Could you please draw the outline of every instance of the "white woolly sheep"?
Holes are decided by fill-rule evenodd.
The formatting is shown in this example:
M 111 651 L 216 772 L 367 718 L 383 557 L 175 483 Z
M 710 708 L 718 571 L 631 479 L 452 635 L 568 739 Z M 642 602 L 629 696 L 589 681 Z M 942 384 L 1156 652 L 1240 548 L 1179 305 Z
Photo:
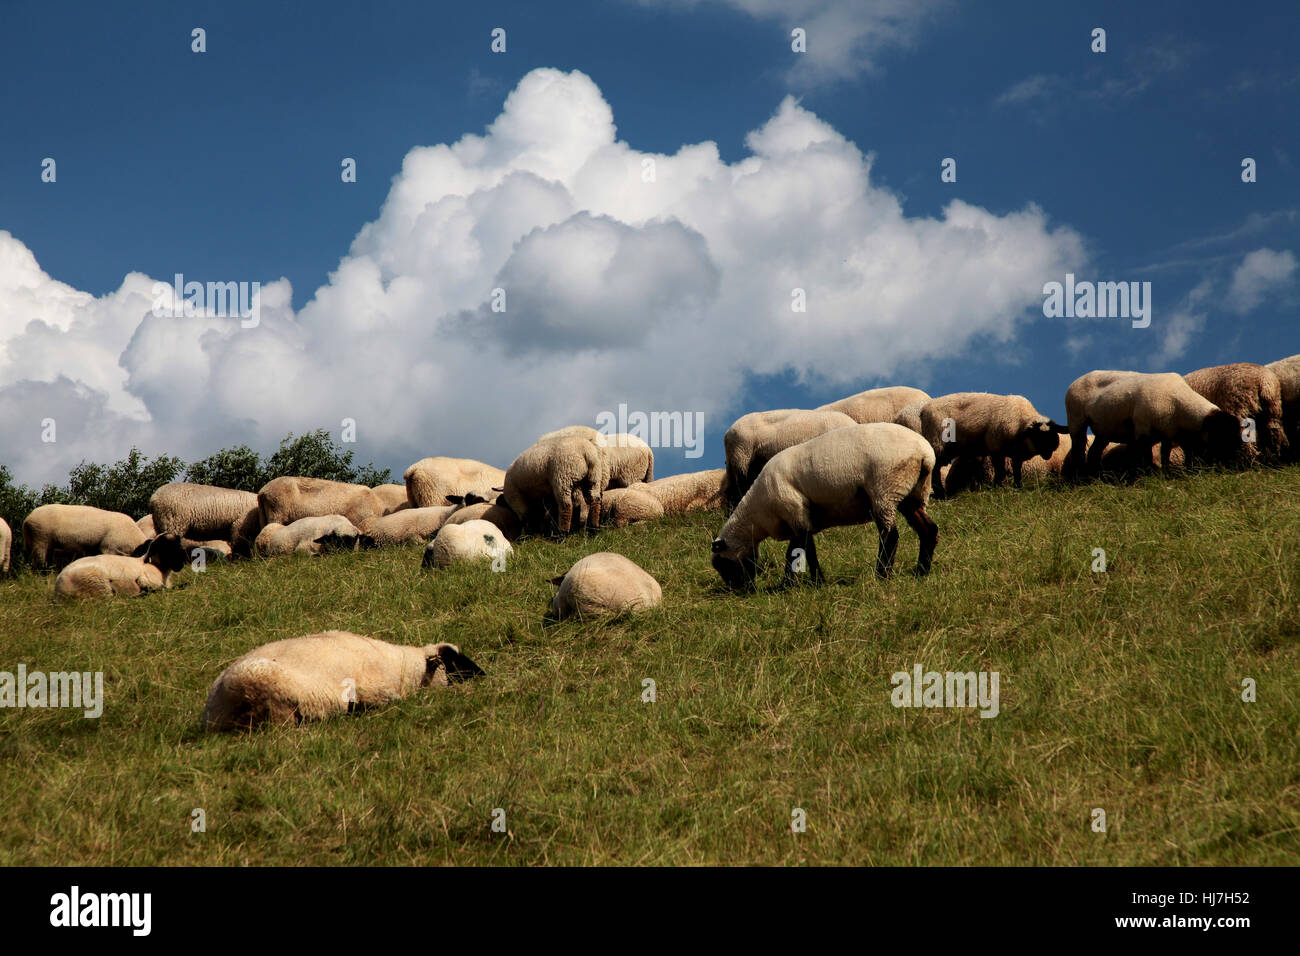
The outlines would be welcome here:
M 656 519 L 664 516 L 665 510 L 658 498 L 648 490 L 649 484 L 639 484 L 629 488 L 612 488 L 607 490 L 602 497 L 602 526 L 620 528 L 632 523 Z
M 149 538 L 155 537 L 157 533 L 155 523 L 152 514 L 147 514 L 137 520 L 136 524 L 145 535 Z
M 460 562 L 483 560 L 492 560 L 512 554 L 513 548 L 501 530 L 490 522 L 480 519 L 454 525 L 446 524 L 426 547 L 421 566 L 428 568 L 441 568 Z
M 62 597 L 99 598 L 117 595 L 136 595 L 171 587 L 171 576 L 184 567 L 187 558 L 178 535 L 164 532 L 142 546 L 143 554 L 139 556 L 103 554 L 80 558 L 67 565 L 57 576 L 54 586 L 55 596 Z
M 522 525 L 518 516 L 505 504 L 501 495 L 494 495 L 492 502 L 479 502 L 474 500 L 475 496 L 471 495 L 459 500 L 474 502 L 465 505 L 452 513 L 445 524 L 461 524 L 480 519 L 488 521 L 500 529 L 508 541 L 514 542 L 522 533 Z
M 575 435 L 540 441 L 527 449 L 507 468 L 503 495 L 505 502 L 519 517 L 527 530 L 540 531 L 545 527 L 547 506 L 554 505 L 555 527 L 562 535 L 570 532 L 574 510 L 592 528 L 599 526 L 601 499 L 608 482 L 608 460 L 602 449 L 589 440 Z
M 1284 430 L 1284 408 L 1281 383 L 1277 374 L 1264 366 L 1252 363 L 1233 363 L 1205 368 L 1186 374 L 1184 378 L 1193 389 L 1216 406 L 1241 420 L 1250 417 L 1255 423 L 1255 442 L 1242 441 L 1239 446 L 1239 457 L 1242 462 L 1249 462 L 1261 454 L 1273 459 L 1282 456 L 1287 450 L 1288 440 Z
M 382 514 L 387 515 L 412 507 L 405 484 L 388 483 L 375 486 L 371 489 L 383 509 Z
M 896 424 L 906 427 L 921 434 L 921 427 L 920 412 L 924 405 L 929 401 L 931 397 L 927 396 L 922 399 L 910 403 L 898 411 L 892 420 Z
M 233 551 L 242 556 L 248 556 L 262 524 L 257 495 L 250 492 L 209 485 L 176 481 L 162 486 L 151 495 L 149 506 L 158 533 L 174 533 L 193 540 L 222 540 L 230 542 Z
M 1168 469 L 1174 445 L 1225 460 L 1235 454 L 1240 443 L 1240 425 L 1236 417 L 1218 407 L 1192 389 L 1181 375 L 1174 373 L 1145 373 L 1099 369 L 1082 375 L 1069 386 L 1065 400 L 1072 443 L 1070 471 L 1073 478 L 1096 473 L 1108 444 L 1115 442 L 1131 443 L 1148 448 L 1160 443 L 1162 469 Z M 1083 437 L 1090 426 L 1096 439 L 1089 447 Z
M 608 488 L 629 487 L 636 483 L 653 481 L 654 454 L 649 445 L 638 436 L 627 433 L 605 433 L 589 426 L 575 425 L 555 430 L 539 437 L 538 442 L 551 440 L 556 438 L 577 437 L 584 438 L 607 450 L 608 466 L 608 479 L 606 484 Z
M 1024 396 L 971 392 L 941 396 L 926 403 L 920 411 L 921 433 L 935 451 L 937 467 L 941 467 L 960 455 L 987 456 L 992 460 L 994 485 L 1000 485 L 1005 479 L 1007 458 L 1011 463 L 1014 487 L 1022 487 L 1022 462 L 1036 455 L 1047 461 L 1059 445 L 1059 435 L 1067 429 L 1041 414 Z M 942 480 L 935 490 L 937 498 L 947 491 Z
M 735 588 L 754 584 L 759 546 L 767 538 L 789 542 L 785 566 L 786 578 L 794 578 L 800 551 L 814 582 L 823 578 L 814 543 L 815 534 L 829 527 L 861 524 L 873 519 L 880 535 L 876 572 L 883 578 L 892 571 L 898 540 L 896 516 L 900 510 L 921 541 L 915 575 L 928 574 L 939 532 L 926 512 L 936 459 L 934 450 L 924 437 L 894 423 L 872 423 L 837 429 L 780 452 L 767 464 L 712 543 L 712 563 L 727 586 Z
M 10 527 L 4 519 L 0 517 L 0 575 L 7 574 L 10 568 L 11 557 L 12 533 Z
M 359 526 L 372 516 L 384 514 L 384 504 L 371 487 L 363 485 L 309 477 L 284 476 L 273 479 L 263 486 L 257 494 L 263 524 L 278 523 L 288 525 L 304 517 L 321 517 L 331 515 L 342 515 L 355 526 Z
M 726 469 L 711 469 L 666 477 L 649 482 L 640 490 L 652 495 L 659 501 L 665 515 L 685 514 L 701 510 L 724 510 L 726 503 Z
M 354 550 L 358 547 L 361 532 L 342 515 L 327 515 L 299 519 L 288 525 L 273 522 L 265 525 L 255 541 L 254 554 L 266 557 L 285 555 L 295 553 L 317 555 L 336 550 Z
M 439 507 L 404 508 L 383 516 L 372 516 L 359 528 L 362 533 L 361 546 L 365 548 L 393 546 L 415 541 L 427 542 L 435 536 L 451 514 L 458 510 L 457 504 Z
M 61 566 L 77 558 L 98 554 L 131 555 L 148 540 L 135 521 L 125 514 L 82 505 L 49 504 L 36 507 L 23 522 L 24 553 L 32 567 Z
M 475 494 L 488 501 L 495 497 L 493 490 L 504 486 L 505 471 L 477 460 L 446 457 L 427 457 L 410 465 L 404 475 L 407 496 L 413 507 L 426 507 L 445 506 L 453 503 L 451 497 Z
M 837 428 L 858 424 L 849 416 L 839 411 L 785 409 L 747 414 L 736 420 L 724 435 L 728 503 L 734 507 L 753 483 L 766 463 L 779 452 Z
M 626 557 L 612 552 L 599 552 L 580 559 L 566 573 L 550 580 L 557 588 L 550 607 L 550 616 L 557 621 L 575 615 L 581 618 L 645 611 L 659 605 L 662 600 L 662 588 L 652 576 Z
M 1268 364 L 1266 367 L 1278 377 L 1280 385 L 1284 416 L 1284 427 L 1288 440 L 1288 452 L 1286 457 L 1293 459 L 1300 456 L 1300 355 L 1294 355 Z
M 901 411 L 908 406 L 929 400 L 930 396 L 921 389 L 902 386 L 894 386 L 868 390 L 821 406 L 818 410 L 838 411 L 848 415 L 858 423 L 893 422 Z
M 293 725 L 393 702 L 425 687 L 444 686 L 480 675 L 484 672 L 454 645 L 442 642 L 421 647 L 396 645 L 347 631 L 329 632 L 267 643 L 245 654 L 226 668 L 211 686 L 201 720 L 208 731 L 250 730 L 260 725 Z

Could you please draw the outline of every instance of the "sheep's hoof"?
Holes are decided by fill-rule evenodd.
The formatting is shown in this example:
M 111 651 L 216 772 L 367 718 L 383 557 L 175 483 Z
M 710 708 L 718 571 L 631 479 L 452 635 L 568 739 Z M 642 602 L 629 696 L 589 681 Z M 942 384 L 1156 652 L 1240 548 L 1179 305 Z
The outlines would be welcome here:
M 930 569 L 928 567 L 924 567 L 919 564 L 913 568 L 911 572 L 914 577 L 919 578 L 924 578 L 930 573 Z

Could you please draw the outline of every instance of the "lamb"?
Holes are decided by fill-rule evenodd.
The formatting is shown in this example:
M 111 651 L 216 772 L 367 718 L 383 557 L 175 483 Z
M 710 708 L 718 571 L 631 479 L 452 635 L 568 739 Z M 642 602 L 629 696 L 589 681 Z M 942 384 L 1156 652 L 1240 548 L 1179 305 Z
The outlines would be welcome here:
M 10 568 L 11 558 L 12 532 L 9 525 L 4 519 L 0 517 L 0 575 L 8 574 Z
M 480 519 L 454 525 L 445 525 L 426 547 L 422 562 L 423 568 L 443 568 L 459 562 L 501 558 L 513 553 L 513 548 L 502 531 L 490 522 Z
M 1288 439 L 1288 458 L 1294 458 L 1300 455 L 1300 355 L 1295 355 L 1270 363 L 1267 367 L 1279 378 L 1284 415 L 1284 429 Z
M 848 415 L 858 423 L 889 422 L 896 421 L 896 417 L 905 407 L 931 399 L 925 391 L 911 387 L 895 386 L 868 390 L 840 400 L 820 406 L 818 410 L 828 410 L 842 412 Z
M 361 532 L 341 514 L 298 519 L 287 526 L 273 521 L 265 525 L 255 541 L 254 553 L 267 557 L 296 553 L 316 555 L 338 550 L 355 550 L 359 545 Z
M 448 525 L 459 524 L 482 519 L 490 522 L 500 529 L 507 540 L 512 542 L 518 538 L 523 530 L 519 517 L 504 503 L 501 496 L 494 496 L 494 502 L 479 502 L 475 500 L 454 511 L 446 521 Z M 475 497 L 471 495 L 459 500 L 469 502 Z
M 1047 461 L 1059 445 L 1059 434 L 1067 430 L 1042 414 L 1023 396 L 972 392 L 948 394 L 931 400 L 920 409 L 921 433 L 930 443 L 936 454 L 936 463 L 940 468 L 960 455 L 987 456 L 992 460 L 994 485 L 1000 485 L 1005 478 L 1007 458 L 1011 462 L 1014 487 L 1021 487 L 1023 462 L 1036 455 Z M 947 491 L 945 483 L 935 489 L 938 497 Z
M 1099 369 L 1082 375 L 1069 386 L 1065 399 L 1072 444 L 1070 469 L 1073 477 L 1082 477 L 1087 473 L 1096 473 L 1107 445 L 1113 442 L 1132 443 L 1149 448 L 1160 443 L 1162 469 L 1167 471 L 1175 443 L 1191 453 L 1201 452 L 1225 460 L 1236 453 L 1240 440 L 1238 418 L 1220 409 L 1197 392 L 1178 373 L 1145 373 Z M 1090 426 L 1096 439 L 1087 447 L 1083 435 Z M 1083 465 L 1086 450 L 1087 469 Z
M 388 483 L 375 486 L 371 489 L 382 506 L 384 515 L 388 515 L 411 507 L 406 486 L 405 484 Z
M 891 574 L 898 542 L 896 516 L 900 510 L 921 541 L 915 575 L 929 574 L 939 530 L 926 512 L 936 460 L 935 450 L 923 436 L 894 423 L 872 423 L 837 429 L 778 453 L 765 467 L 712 543 L 712 564 L 729 588 L 749 587 L 755 582 L 759 544 L 767 538 L 789 541 L 784 572 L 792 580 L 800 549 L 812 579 L 819 583 L 823 578 L 814 543 L 814 534 L 829 527 L 861 524 L 873 519 L 879 531 L 879 544 L 876 571 L 881 578 Z
M 589 426 L 574 425 L 556 430 L 539 437 L 538 442 L 565 437 L 582 437 L 607 450 L 609 477 L 606 487 L 613 488 L 628 487 L 636 483 L 653 481 L 654 454 L 649 445 L 638 436 L 628 433 L 617 433 L 607 434 Z
M 359 527 L 362 534 L 361 545 L 366 548 L 391 546 L 413 541 L 427 542 L 435 536 L 451 514 L 459 510 L 457 505 L 440 507 L 405 508 L 382 516 L 373 516 Z
M 602 497 L 608 482 L 608 462 L 603 450 L 591 441 L 578 436 L 569 436 L 540 441 L 527 449 L 511 464 L 505 475 L 503 496 L 507 505 L 521 520 L 527 530 L 540 530 L 544 525 L 547 506 L 554 503 L 556 529 L 566 535 L 571 529 L 573 511 L 578 510 L 580 523 L 585 515 L 589 527 L 598 527 Z
M 781 451 L 835 429 L 857 424 L 849 415 L 833 410 L 801 410 L 785 409 L 747 414 L 736 420 L 724 435 L 728 503 L 733 507 L 738 503 L 769 460 Z
M 77 558 L 98 554 L 131 555 L 149 539 L 129 515 L 88 506 L 61 504 L 49 504 L 36 507 L 23 522 L 24 553 L 32 567 L 61 566 Z
M 443 642 L 419 647 L 397 645 L 347 631 L 328 632 L 267 643 L 245 654 L 225 669 L 212 684 L 201 719 L 207 731 L 251 730 L 259 725 L 293 725 L 393 702 L 423 688 L 448 685 L 482 675 L 483 671 L 455 645 Z
M 1191 388 L 1222 410 L 1236 416 L 1239 421 L 1248 417 L 1254 420 L 1256 442 L 1240 442 L 1238 459 L 1247 463 L 1262 454 L 1269 458 L 1278 458 L 1287 451 L 1288 440 L 1284 430 L 1284 408 L 1281 383 L 1276 373 L 1261 365 L 1250 363 L 1235 363 L 1199 369 L 1183 376 Z
M 580 559 L 566 573 L 551 580 L 557 589 L 550 606 L 550 616 L 555 620 L 562 620 L 572 615 L 583 618 L 641 612 L 658 606 L 662 600 L 662 588 L 652 576 L 626 557 L 612 552 L 599 552 Z
M 163 533 L 141 547 L 142 554 L 138 556 L 102 554 L 81 558 L 70 563 L 59 573 L 55 581 L 54 592 L 57 597 L 101 598 L 117 595 L 138 595 L 151 591 L 170 588 L 172 575 L 184 568 L 186 557 L 179 536 L 173 533 Z
M 477 460 L 445 457 L 427 457 L 411 465 L 404 474 L 407 497 L 413 507 L 431 507 L 452 504 L 451 496 L 474 493 L 487 500 L 493 497 L 493 489 L 503 486 L 506 472 Z
M 234 552 L 243 556 L 248 555 L 263 523 L 258 504 L 258 497 L 254 493 L 216 486 L 176 481 L 162 486 L 150 497 L 149 506 L 154 525 L 159 533 L 173 533 L 195 540 L 224 540 L 230 543 Z
M 257 496 L 263 524 L 278 523 L 288 525 L 304 517 L 321 517 L 331 515 L 342 515 L 355 526 L 359 526 L 372 516 L 384 514 L 383 500 L 372 488 L 364 485 L 307 477 L 283 476 L 271 480 L 258 491 Z

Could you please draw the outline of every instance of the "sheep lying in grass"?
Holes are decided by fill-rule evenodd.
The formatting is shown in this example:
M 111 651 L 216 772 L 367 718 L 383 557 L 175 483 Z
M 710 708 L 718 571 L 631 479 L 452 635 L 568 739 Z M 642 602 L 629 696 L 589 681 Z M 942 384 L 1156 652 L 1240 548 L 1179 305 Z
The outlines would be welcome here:
M 11 557 L 12 533 L 9 524 L 2 518 L 0 518 L 0 575 L 9 573 Z
M 442 642 L 421 647 L 396 645 L 347 631 L 328 632 L 273 642 L 249 651 L 226 668 L 211 686 L 201 720 L 208 731 L 250 730 L 260 725 L 293 725 L 389 703 L 428 686 L 445 686 L 481 675 L 483 671 L 454 645 Z
M 255 542 L 254 553 L 264 557 L 280 556 L 294 553 L 316 555 L 339 550 L 355 550 L 360 544 L 361 531 L 340 514 L 299 519 L 288 525 L 273 522 L 263 527 Z
M 454 525 L 446 524 L 426 546 L 422 562 L 423 568 L 443 568 L 455 563 L 502 558 L 513 553 L 513 548 L 501 530 L 490 522 L 480 519 Z
M 407 489 L 405 484 L 388 483 L 372 487 L 372 491 L 383 509 L 382 514 L 387 515 L 412 507 L 408 497 Z
M 1286 457 L 1292 459 L 1300 456 L 1300 355 L 1294 355 L 1268 364 L 1266 367 L 1278 377 L 1280 387 L 1284 418 L 1284 429 L 1288 439 L 1288 449 Z
M 253 493 L 216 486 L 184 482 L 175 482 L 161 486 L 151 496 L 149 505 L 154 528 L 160 533 L 174 533 L 194 541 L 223 540 L 229 542 L 234 553 L 247 557 L 262 525 L 257 496 Z
M 23 522 L 24 554 L 32 567 L 61 566 L 80 557 L 101 554 L 132 555 L 149 539 L 129 515 L 88 506 L 60 504 L 49 504 L 36 507 Z
M 1235 363 L 1200 369 L 1183 376 L 1191 388 L 1219 408 L 1240 420 L 1249 417 L 1255 421 L 1255 443 L 1243 441 L 1238 446 L 1239 459 L 1243 464 L 1252 461 L 1261 453 L 1268 458 L 1277 458 L 1286 453 L 1288 442 L 1284 429 L 1284 410 L 1281 381 L 1273 371 L 1263 366 L 1251 363 Z
M 308 477 L 282 476 L 272 480 L 262 487 L 257 494 L 263 525 L 275 523 L 288 525 L 302 518 L 341 515 L 355 526 L 359 526 L 372 516 L 385 514 L 382 499 L 369 486 Z
M 1192 389 L 1185 379 L 1176 373 L 1147 373 L 1101 370 L 1087 373 L 1074 381 L 1067 390 L 1065 401 L 1072 443 L 1070 473 L 1076 477 L 1097 473 L 1106 447 L 1113 442 L 1129 443 L 1148 448 L 1160 443 L 1162 469 L 1168 470 L 1174 446 L 1179 444 L 1186 450 L 1224 461 L 1236 454 L 1240 441 L 1240 424 L 1235 416 L 1222 410 Z M 1086 445 L 1084 435 L 1090 426 L 1096 439 L 1090 446 Z
M 558 589 L 551 602 L 550 616 L 559 621 L 572 615 L 582 618 L 642 611 L 658 606 L 662 600 L 662 588 L 655 579 L 627 557 L 611 552 L 600 552 L 580 559 L 564 574 L 551 580 Z
M 475 495 L 468 495 L 463 498 L 453 495 L 454 503 L 464 502 L 464 506 L 453 512 L 445 523 L 449 525 L 466 523 L 475 520 L 486 520 L 500 529 L 508 541 L 516 541 L 522 532 L 522 525 L 518 516 L 504 503 L 503 496 L 493 494 L 491 502 L 478 502 Z
M 920 389 L 901 386 L 895 386 L 869 390 L 820 406 L 818 410 L 838 411 L 848 415 L 858 423 L 893 422 L 902 409 L 929 399 L 929 395 Z
M 503 486 L 505 471 L 477 460 L 446 457 L 427 457 L 411 465 L 404 474 L 407 496 L 413 507 L 433 507 L 453 504 L 452 496 L 463 496 L 473 493 L 488 501 L 495 497 L 493 489 Z
M 921 435 L 894 423 L 873 423 L 837 429 L 779 453 L 768 463 L 712 543 L 712 564 L 730 588 L 751 586 L 755 578 L 759 544 L 768 537 L 789 542 L 785 564 L 787 578 L 796 573 L 796 549 L 801 549 L 813 581 L 823 580 L 813 536 L 825 528 L 875 521 L 880 535 L 876 572 L 884 578 L 892 570 L 898 539 L 896 515 L 899 510 L 921 539 L 916 575 L 929 573 L 939 530 L 926 512 L 936 460 L 934 449 Z
M 415 541 L 427 542 L 436 535 L 449 517 L 458 510 L 457 504 L 441 507 L 404 508 L 382 516 L 373 516 L 360 527 L 363 536 L 361 542 L 361 547 L 387 547 Z
M 1037 455 L 1048 460 L 1059 444 L 1059 434 L 1067 430 L 1040 413 L 1024 396 L 971 392 L 948 394 L 931 400 L 920 409 L 921 433 L 936 452 L 936 464 L 941 467 L 959 456 L 988 457 L 992 463 L 994 485 L 1000 485 L 1005 478 L 1007 459 L 1011 463 L 1014 487 L 1021 487 L 1023 462 Z M 947 484 L 935 488 L 936 497 L 946 493 Z
M 1032 478 L 1040 482 L 1050 476 L 1058 478 L 1066 477 L 1072 441 L 1068 433 L 1060 436 L 1059 445 L 1047 461 L 1037 457 L 1025 461 L 1022 467 L 1022 477 L 1027 479 Z M 1092 443 L 1093 437 L 1089 434 L 1086 439 L 1088 446 Z
M 179 537 L 172 533 L 163 533 L 141 546 L 142 555 L 136 556 L 104 554 L 81 558 L 71 563 L 60 572 L 55 581 L 54 592 L 59 597 L 99 598 L 117 595 L 135 595 L 171 587 L 172 574 L 184 568 L 187 558 Z
M 1130 481 L 1136 480 L 1141 474 L 1159 469 L 1160 461 L 1158 449 L 1154 446 L 1118 443 L 1109 445 L 1102 454 L 1098 468 L 1098 474 L 1104 477 L 1120 479 Z M 1185 467 L 1185 456 L 1182 448 L 1175 445 L 1170 455 L 1169 465 L 1175 468 Z M 1062 472 L 1063 478 L 1071 475 L 1069 462 Z M 1093 440 L 1090 434 L 1089 439 L 1089 450 Z
M 590 440 L 576 435 L 540 441 L 527 449 L 511 464 L 505 475 L 503 497 L 507 505 L 521 520 L 526 530 L 540 532 L 545 530 L 548 506 L 554 505 L 554 526 L 562 535 L 570 532 L 574 512 L 592 528 L 599 526 L 601 499 L 608 482 L 608 460 L 602 449 Z
M 137 525 L 147 538 L 153 538 L 157 533 L 155 523 L 152 514 L 148 514 L 136 520 Z
M 602 524 L 617 527 L 670 515 L 685 514 L 700 510 L 724 510 L 726 501 L 726 469 L 712 470 L 676 475 L 622 489 L 611 489 L 602 497 Z
M 639 484 L 629 488 L 608 489 L 602 497 L 602 526 L 620 528 L 630 524 L 664 517 L 665 509 L 657 497 L 648 490 L 649 486 L 645 484 Z
M 753 483 L 767 462 L 779 452 L 837 428 L 857 424 L 852 418 L 841 412 L 830 410 L 798 410 L 787 409 L 747 414 L 736 420 L 724 435 L 728 503 L 734 507 Z

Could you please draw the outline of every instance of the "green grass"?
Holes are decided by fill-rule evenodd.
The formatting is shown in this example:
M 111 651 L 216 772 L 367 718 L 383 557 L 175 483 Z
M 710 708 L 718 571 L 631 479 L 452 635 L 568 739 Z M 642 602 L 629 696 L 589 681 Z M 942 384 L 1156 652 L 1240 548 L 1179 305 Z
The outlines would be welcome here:
M 1300 862 L 1300 561 L 1300 467 L 1112 485 L 982 492 L 931 505 L 941 533 L 933 576 L 875 579 L 875 528 L 834 529 L 818 538 L 827 586 L 778 588 L 783 545 L 764 545 L 768 565 L 755 594 L 721 592 L 707 549 L 721 516 L 700 514 L 566 541 L 525 541 L 504 574 L 482 566 L 423 573 L 418 548 L 228 565 L 180 575 L 183 589 L 93 604 L 55 603 L 51 578 L 29 574 L 0 583 L 0 670 L 104 670 L 107 705 L 97 721 L 66 710 L 0 710 L 0 763 L 5 777 L 0 864 L 980 864 L 1295 864 Z M 348 629 L 403 643 L 456 642 L 488 672 L 485 679 L 423 694 L 364 715 L 249 735 L 204 735 L 198 724 L 208 685 L 229 661 L 260 643 L 332 628 Z M 617 550 L 641 564 L 664 585 L 663 608 L 631 619 L 543 626 L 552 577 L 595 550 Z M 974 710 L 892 708 L 890 675 L 919 663 L 929 670 L 998 670 L 1002 714 L 982 720 Z M 903 529 L 899 569 L 915 561 L 916 537 Z M 1106 809 L 1108 832 L 1090 830 L 1092 808 Z M 1241 701 L 1242 678 L 1258 682 L 1258 702 Z M 1095 547 L 1107 550 L 1107 573 L 1090 572 Z M 791 833 L 792 808 L 806 810 L 807 832 Z M 191 833 L 192 809 L 205 809 L 207 832 Z M 643 678 L 657 682 L 657 703 L 641 702 Z M 495 807 L 505 809 L 508 834 L 490 830 Z

